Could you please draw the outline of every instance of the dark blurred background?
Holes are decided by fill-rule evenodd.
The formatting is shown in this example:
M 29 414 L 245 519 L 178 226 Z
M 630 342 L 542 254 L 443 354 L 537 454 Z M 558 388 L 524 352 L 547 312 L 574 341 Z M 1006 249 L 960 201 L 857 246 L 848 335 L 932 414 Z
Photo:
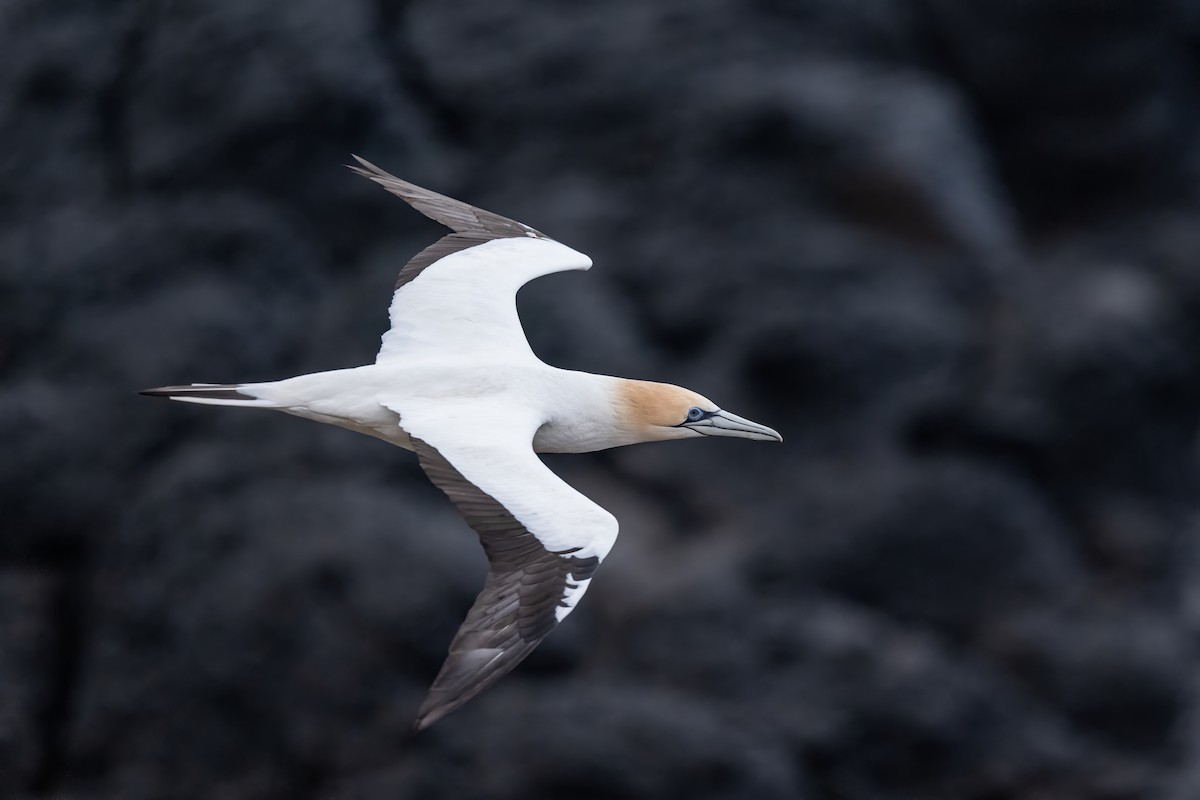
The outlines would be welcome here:
M 45 799 L 738 798 L 837 800 L 1187 800 L 1200 797 L 1200 556 L 1197 509 L 1200 414 L 1200 2 L 1133 0 L 618 0 L 611 2 L 312 0 L 112 2 L 8 0 L 0 15 L 0 797 Z M 373 361 L 396 270 L 442 231 L 343 165 L 354 151 L 415 182 L 527 222 L 594 257 L 595 269 L 537 280 L 519 299 L 534 350 L 555 365 L 684 384 L 785 434 L 783 446 L 708 440 L 551 459 L 553 468 L 620 518 L 623 534 L 580 609 L 511 677 L 411 742 L 407 726 L 484 574 L 476 538 L 405 453 L 377 441 L 280 415 L 170 404 L 135 395 L 149 385 L 272 379 Z

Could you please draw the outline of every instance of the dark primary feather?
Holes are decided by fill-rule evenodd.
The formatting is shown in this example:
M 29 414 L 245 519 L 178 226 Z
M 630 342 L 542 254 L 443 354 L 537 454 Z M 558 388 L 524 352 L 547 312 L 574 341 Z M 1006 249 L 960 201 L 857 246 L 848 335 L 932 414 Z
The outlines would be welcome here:
M 351 170 L 377 183 L 406 202 L 421 213 L 455 231 L 424 250 L 406 264 L 398 277 L 396 288 L 408 283 L 424 269 L 443 257 L 494 239 L 520 237 L 546 238 L 543 234 L 518 222 L 421 187 L 398 178 L 358 156 L 353 156 L 361 166 L 348 165 Z
M 444 257 L 488 241 L 495 237 L 476 234 L 462 233 L 455 233 L 443 237 L 433 244 L 427 247 L 407 262 L 404 268 L 400 271 L 394 288 L 398 289 L 413 279 L 424 269 Z
M 358 156 L 353 155 L 362 167 L 348 165 L 350 169 L 379 184 L 428 217 L 459 233 L 490 234 L 492 238 L 511 236 L 524 236 L 537 231 L 513 220 L 440 194 L 400 179 Z
M 595 557 L 582 558 L 550 551 L 500 503 L 464 478 L 435 448 L 415 437 L 411 440 L 422 468 L 433 483 L 451 499 L 479 536 L 490 565 L 483 589 L 451 643 L 448 656 L 419 711 L 414 728 L 424 729 L 490 686 L 520 663 L 557 624 L 555 610 L 562 603 L 569 576 L 575 584 L 591 577 L 600 561 Z

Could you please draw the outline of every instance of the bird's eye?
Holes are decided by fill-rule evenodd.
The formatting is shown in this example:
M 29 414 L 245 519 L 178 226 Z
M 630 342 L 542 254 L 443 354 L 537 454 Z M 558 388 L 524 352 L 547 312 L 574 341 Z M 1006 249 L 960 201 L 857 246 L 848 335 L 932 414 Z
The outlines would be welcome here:
M 689 422 L 695 422 L 699 421 L 705 417 L 705 413 L 700 407 L 691 407 L 686 415 Z

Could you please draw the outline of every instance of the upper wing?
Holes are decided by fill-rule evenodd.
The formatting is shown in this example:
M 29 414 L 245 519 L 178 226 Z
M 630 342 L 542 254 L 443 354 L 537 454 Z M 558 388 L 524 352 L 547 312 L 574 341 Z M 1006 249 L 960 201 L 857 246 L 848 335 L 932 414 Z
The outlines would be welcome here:
M 593 573 L 617 536 L 617 522 L 611 515 L 558 478 L 533 453 L 531 444 L 538 422 L 520 411 L 507 414 L 464 407 L 456 412 L 401 413 L 401 423 L 410 436 L 420 464 L 432 482 L 446 493 L 478 534 L 490 564 L 484 587 L 452 642 L 448 656 L 418 713 L 416 729 L 423 729 L 496 682 L 519 663 L 569 613 L 586 590 Z
M 555 241 L 529 226 L 408 183 L 355 156 L 361 166 L 350 169 L 376 182 L 425 215 L 456 231 L 417 254 L 400 272 L 389 311 L 392 327 L 384 336 L 377 361 L 399 356 L 447 353 L 498 354 L 504 352 L 531 353 L 516 313 L 515 296 L 518 289 L 531 279 L 552 272 L 591 267 L 591 259 Z

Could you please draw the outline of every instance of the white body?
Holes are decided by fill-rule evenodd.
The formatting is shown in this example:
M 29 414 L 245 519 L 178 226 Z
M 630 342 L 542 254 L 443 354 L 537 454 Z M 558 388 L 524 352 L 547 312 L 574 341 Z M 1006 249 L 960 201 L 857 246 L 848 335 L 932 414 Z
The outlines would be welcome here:
M 504 427 L 506 414 L 520 415 L 523 425 L 529 414 L 538 422 L 531 446 L 535 452 L 578 453 L 635 443 L 633 435 L 621 436 L 613 399 L 620 387 L 620 379 L 551 367 L 531 355 L 526 360 L 492 363 L 395 359 L 362 367 L 310 374 L 274 383 L 244 384 L 240 388 L 291 414 L 372 435 L 409 450 L 413 449 L 401 420 L 401 410 L 407 408 L 410 421 L 415 408 L 452 426 L 455 419 L 484 413 L 492 430 Z

